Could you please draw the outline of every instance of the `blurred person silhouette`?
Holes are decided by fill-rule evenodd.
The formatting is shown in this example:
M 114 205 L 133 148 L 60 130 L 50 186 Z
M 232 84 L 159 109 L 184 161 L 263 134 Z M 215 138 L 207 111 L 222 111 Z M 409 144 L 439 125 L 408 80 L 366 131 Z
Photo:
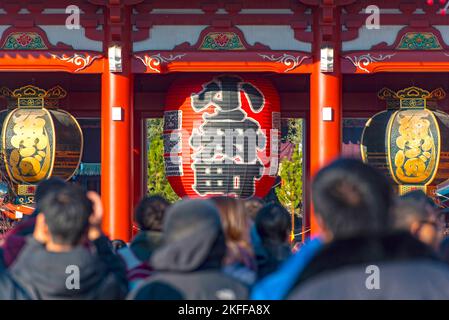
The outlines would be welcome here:
M 394 198 L 392 188 L 388 180 L 377 170 L 355 159 L 338 159 L 318 172 L 312 184 L 312 197 L 317 222 L 321 230 L 321 237 L 325 244 L 313 257 L 299 275 L 287 298 L 300 300 L 309 299 L 449 299 L 449 266 L 438 259 L 431 248 L 407 232 L 393 229 L 394 217 L 392 213 Z
M 422 190 L 414 190 L 403 195 L 397 199 L 394 210 L 394 227 L 399 230 L 409 231 L 414 236 L 418 239 L 436 250 L 438 250 L 442 240 L 445 223 L 443 220 L 445 216 L 440 213 L 441 211 L 432 199 L 426 195 Z
M 249 218 L 250 238 L 250 242 L 253 249 L 255 258 L 260 257 L 265 257 L 266 253 L 261 242 L 261 240 L 256 230 L 255 223 L 254 224 L 258 211 L 266 204 L 261 198 L 255 197 L 250 197 L 252 198 L 242 200 L 244 205 L 245 212 Z M 257 266 L 257 261 L 256 264 Z
M 250 231 L 251 227 L 251 219 L 245 214 L 243 201 L 235 198 L 222 196 L 210 198 L 218 208 L 225 236 L 227 248 L 227 252 L 224 261 L 223 271 L 250 286 L 256 281 L 257 273 L 256 275 L 257 266 L 251 241 Z
M 315 210 L 315 217 L 320 229 L 319 236 L 306 243 L 301 249 L 284 263 L 278 271 L 267 277 L 256 285 L 251 295 L 253 299 L 355 299 L 449 299 L 449 270 L 447 265 L 440 260 L 432 249 L 414 237 L 409 232 L 394 229 L 394 217 L 392 212 L 395 198 L 389 181 L 377 170 L 354 159 L 338 159 L 318 172 L 312 184 L 312 198 Z
M 291 221 L 289 212 L 282 206 L 278 204 L 269 204 L 260 209 L 255 220 L 255 226 L 257 233 L 260 237 L 262 246 L 261 250 L 256 250 L 257 271 L 258 279 L 260 279 L 275 271 L 283 261 L 285 261 L 291 254 L 290 238 L 291 226 Z
M 4 265 L 2 260 L 0 260 L 0 300 L 30 300 L 30 296 L 11 276 L 9 272 Z
M 150 264 L 150 259 L 152 254 L 160 245 L 162 237 L 162 228 L 165 212 L 170 204 L 165 198 L 157 195 L 144 197 L 139 203 L 134 214 L 134 219 L 137 224 L 140 231 L 134 238 L 129 247 L 125 247 L 118 250 L 118 254 L 126 264 L 128 281 L 130 290 L 134 289 L 145 279 L 153 274 L 153 270 Z
M 246 299 L 248 295 L 247 287 L 222 271 L 222 263 L 226 253 L 226 247 L 225 236 L 221 224 L 218 209 L 211 200 L 190 200 L 186 199 L 180 201 L 168 208 L 163 227 L 163 234 L 162 243 L 151 256 L 150 263 L 155 270 L 155 274 L 145 280 L 134 290 L 129 294 L 128 299 L 141 300 L 207 299 L 212 300 Z
M 37 216 L 33 234 L 26 239 L 26 244 L 10 269 L 13 277 L 30 294 L 32 299 L 120 299 L 125 297 L 127 292 L 127 284 L 124 265 L 120 259 L 112 252 L 112 246 L 109 240 L 102 234 L 101 225 L 103 211 L 100 197 L 94 192 L 86 193 L 78 187 L 73 185 L 66 185 L 58 190 L 50 192 L 40 200 L 38 208 L 40 212 Z
M 2 254 L 6 268 L 9 267 L 14 261 L 22 249 L 26 242 L 26 236 L 33 234 L 37 214 L 41 211 L 39 207 L 43 198 L 49 193 L 57 191 L 66 186 L 66 182 L 58 177 L 52 177 L 42 181 L 37 186 L 34 198 L 35 202 L 35 208 L 34 213 L 30 216 L 25 216 L 23 220 L 16 224 L 13 229 L 8 232 L 5 237 L 5 240 L 2 246 Z
M 139 232 L 130 244 L 130 248 L 139 260 L 143 261 L 147 261 L 150 259 L 151 255 L 160 244 L 162 237 L 162 228 L 165 212 L 170 204 L 165 198 L 154 194 L 153 196 L 149 196 L 142 199 L 135 210 L 134 219 L 139 227 Z
M 449 233 L 448 235 L 449 229 L 449 208 L 444 208 L 440 209 L 441 220 L 443 224 L 443 238 L 438 249 L 439 254 L 442 260 L 448 263 L 449 263 Z

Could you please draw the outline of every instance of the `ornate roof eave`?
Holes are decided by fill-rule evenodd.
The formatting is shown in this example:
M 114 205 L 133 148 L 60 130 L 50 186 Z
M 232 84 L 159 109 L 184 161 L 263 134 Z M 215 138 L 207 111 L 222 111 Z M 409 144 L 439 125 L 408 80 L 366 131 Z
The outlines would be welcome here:
M 133 57 L 132 66 L 133 72 L 138 73 L 163 74 L 173 72 L 195 72 L 199 71 L 218 72 L 230 71 L 235 72 L 256 71 L 260 72 L 291 73 L 302 73 L 306 74 L 311 73 L 312 67 L 312 61 L 310 53 L 295 51 L 235 51 L 221 52 L 199 51 L 144 51 L 134 53 Z
M 341 63 L 342 73 L 347 74 L 366 74 L 380 72 L 449 72 L 449 51 L 426 51 L 425 56 L 422 51 L 402 51 L 398 50 L 380 51 L 365 50 L 363 51 L 354 51 L 341 53 Z
M 37 51 L 29 50 L 25 51 L 7 50 L 0 50 L 0 71 L 14 71 L 55 72 L 60 72 L 98 74 L 103 72 L 103 64 L 106 58 L 101 52 L 85 51 L 59 51 L 51 50 L 43 51 L 41 50 Z

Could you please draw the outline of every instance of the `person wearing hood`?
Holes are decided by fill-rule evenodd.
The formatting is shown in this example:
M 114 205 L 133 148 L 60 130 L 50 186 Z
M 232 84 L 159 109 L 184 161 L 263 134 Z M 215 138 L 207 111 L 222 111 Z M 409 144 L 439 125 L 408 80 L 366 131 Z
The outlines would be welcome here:
M 397 230 L 394 225 L 394 195 L 392 186 L 385 176 L 376 169 L 354 159 L 339 159 L 319 171 L 315 176 L 312 186 L 312 199 L 315 212 L 315 218 L 320 230 L 320 236 L 324 243 L 297 277 L 295 283 L 286 298 L 290 300 L 346 300 L 350 299 L 373 300 L 390 300 L 394 299 L 409 300 L 449 299 L 449 267 L 437 257 L 433 249 L 415 237 L 407 230 Z
M 177 300 L 182 299 L 191 300 L 196 299 L 219 300 L 246 299 L 248 295 L 248 288 L 244 285 L 222 271 L 222 264 L 226 254 L 226 245 L 224 233 L 221 224 L 218 209 L 210 200 L 197 200 L 183 200 L 175 204 L 167 210 L 166 218 L 163 225 L 163 236 L 161 245 L 150 258 L 150 262 L 156 273 L 142 283 L 129 294 L 128 299 L 135 300 Z
M 39 206 L 40 212 L 37 216 L 33 235 L 27 238 L 26 244 L 16 260 L 10 268 L 13 278 L 30 294 L 32 299 L 42 300 L 53 299 L 123 299 L 127 293 L 127 284 L 124 264 L 112 251 L 110 242 L 101 232 L 102 205 L 98 194 L 91 192 L 87 194 L 76 186 L 68 185 L 57 191 L 51 192 L 43 198 Z
M 257 266 L 250 234 L 251 226 L 251 221 L 249 216 L 245 212 L 243 201 L 235 198 L 222 196 L 219 196 L 210 198 L 218 208 L 225 237 L 227 248 L 227 252 L 224 261 L 223 271 L 236 279 L 249 286 L 252 286 L 256 280 L 257 275 L 256 272 Z

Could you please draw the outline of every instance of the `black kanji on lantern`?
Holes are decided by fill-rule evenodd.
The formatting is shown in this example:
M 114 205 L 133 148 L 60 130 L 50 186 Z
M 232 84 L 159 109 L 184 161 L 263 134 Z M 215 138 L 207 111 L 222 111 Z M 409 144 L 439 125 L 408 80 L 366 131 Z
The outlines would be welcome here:
M 220 76 L 203 86 L 203 90 L 196 94 L 192 94 L 191 99 L 192 108 L 196 112 L 200 112 L 210 107 L 214 107 L 214 113 L 203 113 L 203 122 L 198 128 L 193 130 L 190 143 L 194 151 L 192 168 L 194 172 L 194 183 L 193 187 L 199 195 L 212 194 L 235 194 L 244 198 L 254 195 L 255 189 L 255 180 L 262 177 L 264 167 L 257 155 L 258 150 L 263 150 L 266 145 L 266 136 L 261 130 L 259 122 L 248 116 L 242 108 L 241 93 L 245 93 L 251 111 L 258 112 L 263 109 L 265 102 L 263 95 L 256 87 L 235 76 Z

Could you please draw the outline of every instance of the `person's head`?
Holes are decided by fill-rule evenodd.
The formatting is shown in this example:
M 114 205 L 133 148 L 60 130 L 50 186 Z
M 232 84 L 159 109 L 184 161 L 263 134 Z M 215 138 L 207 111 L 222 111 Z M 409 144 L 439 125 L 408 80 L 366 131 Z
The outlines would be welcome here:
M 258 212 L 264 205 L 264 201 L 261 199 L 257 197 L 251 197 L 251 198 L 243 200 L 244 208 L 245 212 L 249 218 L 253 221 L 255 221 Z
M 282 206 L 278 204 L 268 204 L 261 209 L 258 213 L 255 220 L 255 224 L 257 232 L 261 239 L 264 244 L 266 243 L 277 244 L 288 243 L 291 229 L 291 217 L 288 211 Z
M 167 209 L 166 217 L 163 224 L 162 243 L 151 256 L 151 264 L 154 269 L 160 271 L 167 271 L 188 272 L 204 268 L 221 268 L 222 263 L 226 252 L 225 238 L 221 224 L 218 210 L 212 201 L 196 199 L 186 199 L 177 202 Z
M 51 177 L 51 178 L 41 181 L 37 186 L 34 197 L 36 210 L 34 211 L 39 214 L 40 208 L 40 204 L 43 198 L 48 194 L 52 192 L 57 191 L 63 188 L 67 185 L 65 181 L 60 178 L 56 177 Z
M 70 248 L 80 244 L 85 240 L 89 225 L 89 219 L 93 211 L 93 206 L 91 200 L 89 200 L 85 193 L 80 187 L 73 185 L 66 185 L 63 187 L 47 194 L 41 199 L 39 207 L 41 212 L 37 215 L 35 231 L 39 232 L 48 248 L 54 248 L 59 247 Z
M 227 257 L 225 259 L 225 264 L 230 264 L 236 262 L 244 262 L 245 258 L 240 253 L 244 250 L 249 256 L 253 256 L 252 248 L 250 241 L 250 220 L 244 211 L 244 206 L 241 200 L 235 198 L 222 196 L 224 197 L 213 197 L 212 200 L 218 208 L 225 236 L 228 249 Z
M 354 159 L 338 159 L 318 172 L 312 184 L 312 196 L 317 222 L 321 229 L 324 239 L 328 241 L 332 239 L 354 237 L 364 235 L 376 235 L 388 232 L 391 228 L 390 211 L 393 203 L 394 195 L 392 188 L 386 177 L 374 168 Z
M 155 195 L 153 196 L 149 196 L 142 199 L 136 208 L 134 218 L 137 223 L 140 230 L 145 231 L 161 231 L 162 229 L 164 215 L 166 210 L 170 204 L 166 199 L 160 196 Z
M 408 231 L 418 239 L 430 246 L 437 248 L 442 240 L 443 234 L 444 223 L 441 219 L 442 217 L 433 200 L 420 190 L 415 190 L 405 194 L 397 199 L 393 212 L 394 216 L 394 228 L 398 230 Z

